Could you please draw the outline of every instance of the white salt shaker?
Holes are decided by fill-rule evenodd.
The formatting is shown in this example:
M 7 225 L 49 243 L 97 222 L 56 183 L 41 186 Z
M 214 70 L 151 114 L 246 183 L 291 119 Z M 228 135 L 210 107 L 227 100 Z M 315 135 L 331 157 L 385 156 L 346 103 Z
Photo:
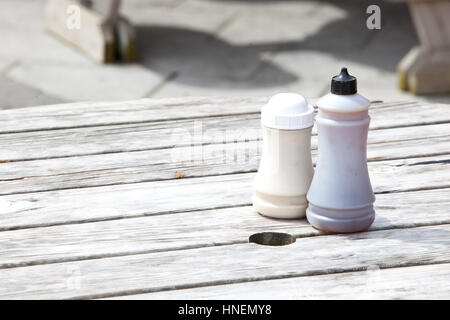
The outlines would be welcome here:
M 313 176 L 313 168 L 311 156 L 311 133 L 314 120 L 314 109 L 301 95 L 290 93 L 281 93 L 272 97 L 262 109 L 261 122 L 263 129 L 263 147 L 260 165 L 254 183 L 254 193 L 252 199 L 254 209 L 263 215 L 276 218 L 304 218 L 307 205 L 306 195 Z
M 368 130 L 370 119 L 367 111 L 371 102 L 357 93 L 356 78 L 349 75 L 346 68 L 342 68 L 341 73 L 332 79 L 331 92 L 318 100 L 317 105 L 319 109 L 316 119 L 318 131 L 318 158 L 314 177 L 307 195 L 309 206 L 307 210 L 307 220 L 316 228 L 326 231 L 342 233 L 361 231 L 369 228 L 373 221 L 375 216 L 373 205 L 375 198 L 372 189 L 368 172 L 366 154 Z

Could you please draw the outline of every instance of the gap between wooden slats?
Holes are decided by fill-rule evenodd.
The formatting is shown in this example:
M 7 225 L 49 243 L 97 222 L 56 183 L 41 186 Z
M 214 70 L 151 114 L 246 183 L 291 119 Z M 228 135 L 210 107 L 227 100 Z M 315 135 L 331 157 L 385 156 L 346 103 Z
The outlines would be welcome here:
M 203 117 L 252 114 L 259 113 L 262 106 L 268 101 L 268 97 L 246 98 L 226 98 L 182 97 L 184 98 L 146 99 L 116 102 L 84 102 L 23 108 L 0 111 L 0 134 L 23 132 L 67 129 L 72 128 L 86 128 L 100 126 L 146 123 L 157 121 L 169 121 Z M 377 102 L 372 104 L 373 108 L 382 108 L 386 106 L 417 105 L 419 102 L 403 102 L 381 103 Z
M 92 259 L 167 251 L 186 250 L 204 247 L 247 243 L 250 235 L 260 232 L 286 232 L 298 238 L 323 236 L 324 234 L 311 227 L 305 219 L 288 220 L 270 219 L 259 215 L 249 206 L 238 207 L 171 214 L 70 225 L 65 225 L 0 232 L 0 243 L 2 254 L 0 258 L 0 268 L 13 268 L 22 266 Z M 412 192 L 379 194 L 375 203 L 376 219 L 369 231 L 409 228 L 446 224 L 450 224 L 450 218 L 446 209 L 450 206 L 450 188 Z
M 243 116 L 209 117 L 202 119 L 195 119 L 144 124 L 111 126 L 71 129 L 51 131 L 31 132 L 0 135 L 0 162 L 19 161 L 71 157 L 77 156 L 171 148 L 175 146 L 185 146 L 194 144 L 221 142 L 233 142 L 237 135 L 247 134 L 247 140 L 255 140 L 261 137 L 260 128 L 259 114 Z M 446 105 L 399 105 L 371 110 L 371 131 L 384 129 L 439 124 L 450 122 L 450 107 Z M 190 135 L 192 138 L 197 131 L 201 131 L 201 143 L 187 139 Z M 313 127 L 314 134 L 317 127 Z M 231 138 L 226 136 L 227 132 Z
M 277 247 L 260 246 L 253 244 L 239 244 L 178 251 L 161 252 L 138 255 L 33 266 L 0 270 L 1 281 L 0 298 L 35 298 L 44 299 L 59 298 L 103 298 L 108 297 L 236 283 L 347 272 L 362 271 L 375 265 L 382 269 L 445 263 L 450 263 L 450 225 L 444 225 L 402 229 L 385 230 L 346 235 L 336 235 L 302 238 L 289 246 Z M 78 279 L 78 285 L 72 285 Z
M 145 151 L 123 152 L 95 155 L 52 159 L 1 163 L 0 182 L 0 191 L 1 195 L 75 188 L 80 188 L 119 184 L 144 182 L 201 176 L 253 172 L 257 169 L 261 152 L 261 142 L 256 140 L 244 142 L 241 136 L 237 136 L 235 143 L 220 143 L 214 142 L 210 144 Z M 405 128 L 385 129 L 369 132 L 368 147 L 368 161 L 374 161 L 445 155 L 450 153 L 450 123 Z M 317 151 L 317 136 L 312 137 L 312 151 L 314 157 Z M 47 150 L 37 146 L 35 150 Z

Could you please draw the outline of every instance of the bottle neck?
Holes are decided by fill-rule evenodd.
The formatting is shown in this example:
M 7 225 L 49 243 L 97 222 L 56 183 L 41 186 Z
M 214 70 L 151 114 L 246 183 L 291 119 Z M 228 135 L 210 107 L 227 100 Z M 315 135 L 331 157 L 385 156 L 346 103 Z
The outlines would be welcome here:
M 333 112 L 322 110 L 319 107 L 318 116 L 324 119 L 327 119 L 339 121 L 347 121 L 362 120 L 368 118 L 368 110 L 361 111 L 359 112 L 345 112 L 347 113 L 339 112 Z

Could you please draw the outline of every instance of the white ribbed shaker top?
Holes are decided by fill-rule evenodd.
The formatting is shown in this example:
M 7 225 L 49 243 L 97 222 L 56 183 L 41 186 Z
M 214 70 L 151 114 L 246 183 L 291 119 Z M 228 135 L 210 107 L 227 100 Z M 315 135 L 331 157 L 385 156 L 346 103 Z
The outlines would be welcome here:
M 314 120 L 314 109 L 303 96 L 293 93 L 280 93 L 273 96 L 266 105 L 264 105 L 262 109 L 261 120 L 262 125 L 271 128 L 287 130 L 297 130 L 307 128 L 313 126 Z

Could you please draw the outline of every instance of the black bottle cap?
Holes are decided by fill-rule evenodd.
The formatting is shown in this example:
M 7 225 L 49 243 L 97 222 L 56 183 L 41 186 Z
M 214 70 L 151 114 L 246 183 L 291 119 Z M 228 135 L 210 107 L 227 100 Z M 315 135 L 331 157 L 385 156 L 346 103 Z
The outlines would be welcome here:
M 339 95 L 349 95 L 357 93 L 357 79 L 349 74 L 347 70 L 347 68 L 343 67 L 340 74 L 336 76 L 333 77 L 331 83 L 331 93 Z

